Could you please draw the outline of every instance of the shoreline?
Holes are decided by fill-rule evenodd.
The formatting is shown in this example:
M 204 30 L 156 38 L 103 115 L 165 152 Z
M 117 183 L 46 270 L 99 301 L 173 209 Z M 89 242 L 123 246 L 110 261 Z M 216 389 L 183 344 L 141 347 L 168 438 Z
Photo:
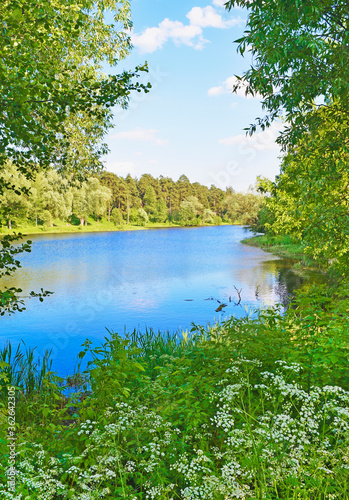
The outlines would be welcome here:
M 126 225 L 120 226 L 114 226 L 114 224 L 106 222 L 99 223 L 95 222 L 90 222 L 88 226 L 80 226 L 70 225 L 66 227 L 62 226 L 54 226 L 53 228 L 41 229 L 41 230 L 36 227 L 25 226 L 13 228 L 12 229 L 4 228 L 0 229 L 0 240 L 2 235 L 6 235 L 16 233 L 25 236 L 34 235 L 67 234 L 95 233 L 102 232 L 116 232 L 133 231 L 159 229 L 181 229 L 207 227 L 232 226 L 240 226 L 240 224 L 230 223 L 223 223 L 218 225 L 212 224 L 207 224 L 196 226 L 183 226 L 176 224 L 167 224 L 155 223 L 145 226 Z
M 306 273 L 315 272 L 324 275 L 328 275 L 327 271 L 323 268 L 322 263 L 316 261 L 304 253 L 303 247 L 301 242 L 296 242 L 288 236 L 276 236 L 260 235 L 242 240 L 241 243 L 247 245 L 257 247 L 265 251 L 284 259 L 294 260 L 294 263 L 291 267 L 293 271 L 302 276 Z
M 251 246 L 257 247 L 281 257 L 294 259 L 297 260 L 303 259 L 307 259 L 306 255 L 303 251 L 301 243 L 296 243 L 286 236 L 274 236 L 260 235 L 258 236 L 252 236 L 251 238 L 247 238 L 241 241 L 241 243 Z

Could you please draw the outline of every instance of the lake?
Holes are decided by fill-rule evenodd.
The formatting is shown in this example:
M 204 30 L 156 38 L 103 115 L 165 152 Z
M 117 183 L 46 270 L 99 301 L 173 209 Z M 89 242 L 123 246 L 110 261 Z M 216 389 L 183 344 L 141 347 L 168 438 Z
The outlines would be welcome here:
M 37 346 L 37 352 L 42 355 L 45 349 L 52 349 L 53 367 L 63 375 L 72 372 L 82 342 L 88 337 L 95 343 L 102 341 L 109 330 L 121 333 L 135 329 L 143 331 L 148 327 L 164 331 L 190 330 L 192 322 L 202 325 L 220 320 L 232 314 L 240 317 L 246 314 L 246 310 L 277 303 L 285 303 L 289 294 L 299 283 L 299 279 L 289 270 L 290 263 L 257 248 L 240 244 L 241 240 L 251 235 L 247 229 L 240 226 L 217 226 L 194 228 L 176 228 L 139 231 L 31 236 L 33 242 L 32 253 L 21 256 L 22 268 L 15 273 L 10 286 L 21 286 L 25 295 L 30 291 L 49 290 L 55 293 L 41 303 L 36 299 L 26 300 L 26 311 L 0 318 L 1 347 L 9 340 L 16 345 L 22 338 L 28 346 Z M 220 302 L 228 305 L 222 312 L 215 312 Z M 241 303 L 237 305 L 238 295 L 235 287 L 241 291 Z

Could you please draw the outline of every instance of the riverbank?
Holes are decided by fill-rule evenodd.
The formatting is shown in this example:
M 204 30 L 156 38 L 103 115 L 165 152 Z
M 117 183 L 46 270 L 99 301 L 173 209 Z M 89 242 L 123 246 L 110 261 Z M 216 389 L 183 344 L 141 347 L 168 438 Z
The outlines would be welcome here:
M 278 235 L 274 236 L 266 235 L 261 235 L 242 240 L 241 243 L 251 246 L 257 247 L 280 257 L 284 259 L 293 260 L 294 262 L 292 270 L 301 276 L 304 275 L 310 271 L 314 271 L 323 275 L 327 275 L 328 271 L 324 262 L 314 260 L 304 252 L 304 245 L 300 242 L 295 240 L 287 235 Z
M 65 223 L 61 221 L 55 221 L 54 226 L 52 227 L 46 226 L 35 226 L 19 225 L 11 230 L 7 228 L 1 228 L 0 234 L 10 234 L 14 232 L 30 235 L 37 235 L 67 233 L 78 233 L 101 232 L 133 231 L 143 230 L 147 229 L 156 228 L 181 227 L 174 224 L 157 224 L 150 223 L 145 226 L 139 226 L 128 224 L 120 225 L 116 225 L 112 222 L 105 220 L 98 222 L 91 218 L 88 218 L 88 222 L 87 226 L 75 225 L 76 224 Z
M 293 258 L 297 259 L 308 260 L 308 258 L 304 252 L 304 248 L 301 243 L 296 241 L 289 236 L 279 236 L 261 235 L 242 240 L 242 243 L 251 246 L 255 246 L 284 258 Z
M 139 230 L 158 229 L 178 228 L 189 227 L 212 227 L 216 225 L 212 224 L 205 224 L 198 226 L 184 226 L 173 223 L 147 223 L 146 226 L 139 226 L 131 224 L 116 225 L 112 222 L 105 220 L 97 222 L 92 218 L 88 218 L 88 225 L 84 226 L 67 223 L 60 221 L 55 222 L 53 227 L 49 227 L 30 225 L 32 226 L 19 225 L 11 229 L 11 230 L 6 227 L 0 228 L 0 240 L 2 234 L 11 234 L 14 232 L 26 235 L 38 235 L 68 233 L 79 233 L 102 232 L 141 231 Z M 221 223 L 221 226 L 234 225 L 238 225 L 240 224 L 228 223 Z
M 271 236 L 269 235 L 261 235 L 242 240 L 241 243 L 250 246 L 257 247 L 265 251 L 278 256 L 288 262 L 289 269 L 301 279 L 309 280 L 314 283 L 330 285 L 341 280 L 340 274 L 332 268 L 323 260 L 316 260 L 312 258 L 304 252 L 304 246 L 301 242 L 293 240 L 290 236 L 284 235 Z

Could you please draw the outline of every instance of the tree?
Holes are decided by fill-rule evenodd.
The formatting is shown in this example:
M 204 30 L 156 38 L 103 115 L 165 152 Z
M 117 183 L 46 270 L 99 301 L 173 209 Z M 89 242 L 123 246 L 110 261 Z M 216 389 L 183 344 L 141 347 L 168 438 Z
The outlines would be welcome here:
M 81 111 L 71 115 L 65 119 L 64 125 L 66 136 L 66 140 L 58 143 L 53 150 L 54 154 L 54 158 L 51 165 L 60 172 L 72 172 L 76 178 L 82 179 L 93 172 L 97 173 L 104 167 L 100 157 L 105 156 L 109 151 L 108 145 L 102 141 L 108 130 L 113 126 L 111 122 L 112 115 L 109 109 L 100 105 L 98 109 L 101 116 L 89 116 L 86 112 Z
M 266 199 L 266 206 L 271 214 L 271 220 L 265 223 L 265 229 L 278 233 L 290 234 L 302 240 L 306 250 L 311 256 L 333 264 L 345 273 L 349 268 L 349 201 L 347 193 L 349 185 L 348 149 L 349 73 L 349 19 L 348 2 L 344 0 L 315 0 L 311 2 L 283 0 L 230 0 L 227 4 L 228 9 L 235 5 L 247 7 L 250 11 L 244 36 L 238 40 L 240 52 L 252 51 L 253 65 L 238 80 L 234 90 L 245 84 L 247 93 L 260 93 L 263 105 L 268 113 L 266 117 L 257 119 L 257 125 L 269 126 L 272 120 L 281 115 L 288 121 L 286 131 L 278 139 L 286 153 L 282 161 L 281 173 L 271 190 L 272 197 Z M 249 129 L 251 134 L 257 128 L 255 123 Z
M 178 209 L 179 201 L 179 197 L 178 192 L 176 188 L 176 184 L 171 178 L 167 177 L 160 176 L 160 180 L 159 180 L 161 192 L 162 192 L 165 199 L 168 204 L 168 218 L 170 223 L 172 220 L 172 215 L 173 209 Z
M 275 183 L 267 178 L 259 176 L 256 183 L 256 190 L 263 195 L 263 201 L 259 210 L 256 218 L 250 225 L 250 229 L 255 233 L 265 233 L 274 234 L 274 231 L 270 229 L 272 225 L 275 221 L 275 215 L 268 205 L 269 205 L 269 199 L 272 194 L 275 194 Z
M 209 203 L 208 198 L 209 190 L 206 186 L 202 185 L 197 182 L 196 182 L 192 184 L 193 194 L 193 196 L 196 196 L 201 204 L 205 207 L 203 208 L 209 208 Z
M 34 219 L 37 228 L 39 220 L 43 212 L 44 200 L 43 194 L 44 194 L 47 182 L 45 176 L 43 172 L 39 172 L 35 177 L 31 184 L 30 189 L 30 198 L 31 202 L 30 215 L 30 219 Z
M 188 177 L 183 174 L 179 177 L 179 178 L 176 184 L 179 194 L 179 201 L 181 202 L 187 198 L 187 197 L 192 195 L 192 187 L 188 178 Z
M 124 223 L 122 212 L 119 208 L 115 207 L 114 207 L 111 214 L 111 218 L 114 224 L 114 225 L 119 226 L 123 225 Z
M 74 189 L 73 196 L 73 212 L 80 220 L 80 225 L 87 225 L 87 219 L 89 215 L 93 215 L 98 223 L 100 217 L 106 214 L 110 201 L 112 197 L 112 193 L 110 189 L 102 185 L 97 178 L 91 177 Z
M 147 213 L 143 208 L 139 208 L 138 211 L 138 222 L 141 226 L 145 226 L 149 220 L 148 214 Z
M 0 72 L 0 160 L 9 156 L 16 160 L 21 159 L 21 170 L 28 176 L 39 166 L 48 165 L 57 161 L 57 150 L 61 152 L 60 164 L 64 164 L 69 148 L 68 134 L 66 130 L 67 120 L 82 114 L 97 120 L 103 119 L 108 108 L 117 104 L 126 106 L 131 90 L 147 91 L 149 86 L 132 82 L 146 66 L 137 68 L 132 72 L 124 72 L 119 75 L 104 76 L 99 70 L 103 62 L 115 65 L 128 54 L 130 47 L 130 38 L 127 32 L 131 27 L 129 4 L 127 0 L 92 1 L 87 0 L 82 3 L 77 0 L 42 0 L 39 5 L 31 0 L 23 0 L 20 4 L 15 0 L 6 0 L 0 4 L 0 17 L 2 21 L 0 44 L 1 61 Z M 105 23 L 105 12 L 111 10 L 114 16 L 114 23 Z
M 233 222 L 244 225 L 251 225 L 257 220 L 259 212 L 263 204 L 263 196 L 250 193 L 245 194 L 241 193 L 236 193 L 232 192 L 231 194 L 227 195 L 223 203 L 225 215 Z
M 163 198 L 161 196 L 160 198 L 157 202 L 156 209 L 154 216 L 155 223 L 156 222 L 160 222 L 162 223 L 166 221 L 168 214 L 168 210 L 165 202 Z
M 267 199 L 267 206 L 276 219 L 265 226 L 273 232 L 292 235 L 302 240 L 306 252 L 316 259 L 324 259 L 331 262 L 346 273 L 349 268 L 349 141 L 348 135 L 349 125 L 348 114 L 343 112 L 341 105 L 337 104 L 317 111 L 317 125 L 310 129 L 308 134 L 304 134 L 302 139 L 298 141 L 297 147 L 291 149 L 288 154 L 284 156 L 280 175 L 271 189 L 273 196 Z
M 0 172 L 0 182 L 5 186 L 0 197 L 0 210 L 1 216 L 9 229 L 12 229 L 12 222 L 18 222 L 18 220 L 25 218 L 30 208 L 30 201 L 27 195 L 23 195 L 21 191 L 23 188 L 28 191 L 30 183 L 11 161 L 7 161 Z
M 190 226 L 199 224 L 199 218 L 198 218 L 202 211 L 203 207 L 196 197 L 190 196 L 180 204 L 180 208 L 179 215 L 181 224 L 184 225 Z
M 154 177 L 152 175 L 148 174 L 143 174 L 137 183 L 137 187 L 140 198 L 143 200 L 146 191 L 149 186 L 154 187 L 155 181 Z M 154 193 L 155 195 L 155 190 Z
M 203 216 L 203 224 L 207 223 L 212 224 L 215 222 L 216 213 L 209 209 L 204 209 Z
M 108 221 L 110 221 L 111 212 L 116 208 L 120 209 L 120 179 L 116 174 L 109 172 L 103 171 L 100 177 L 101 184 L 109 188 L 112 194 L 110 202 L 108 205 Z
M 44 174 L 40 172 L 37 176 L 36 183 L 37 187 L 39 181 L 41 189 L 37 191 L 36 196 L 40 206 L 39 212 L 36 213 L 42 218 L 45 213 L 45 222 L 53 228 L 53 219 L 58 218 L 65 220 L 72 214 L 72 204 L 73 194 L 70 186 L 68 180 L 59 175 L 56 171 L 51 169 Z M 33 199 L 31 195 L 29 199 Z
M 212 208 L 218 215 L 222 215 L 223 205 L 223 201 L 225 198 L 225 192 L 213 185 L 212 184 L 210 188 L 208 191 L 208 199 L 210 204 Z
M 238 80 L 234 90 L 244 85 L 248 94 L 260 94 L 262 98 L 263 108 L 267 110 L 267 117 L 257 119 L 257 125 L 267 126 L 282 113 L 289 125 L 285 134 L 279 140 L 285 146 L 294 143 L 307 128 L 307 115 L 322 104 L 315 105 L 316 98 L 325 99 L 326 106 L 337 101 L 348 104 L 349 86 L 349 19 L 348 2 L 344 0 L 314 0 L 310 2 L 285 0 L 229 0 L 226 5 L 228 11 L 235 5 L 248 8 L 249 12 L 244 36 L 237 41 L 239 53 L 252 52 L 253 64 Z M 256 128 L 255 124 L 250 127 L 251 134 Z
M 98 223 L 100 218 L 101 217 L 106 214 L 107 208 L 112 198 L 112 191 L 108 188 L 102 185 L 97 178 L 91 177 L 86 182 L 86 193 L 87 201 L 89 209 L 89 214 L 94 216 Z
M 153 221 L 157 210 L 156 207 L 157 203 L 156 196 L 154 188 L 150 185 L 146 186 L 143 198 L 143 207 L 146 212 L 150 217 Z
M 72 209 L 75 216 L 79 218 L 81 226 L 87 225 L 87 221 L 90 211 L 89 200 L 87 194 L 87 184 L 83 183 L 78 187 L 73 188 L 73 205 Z

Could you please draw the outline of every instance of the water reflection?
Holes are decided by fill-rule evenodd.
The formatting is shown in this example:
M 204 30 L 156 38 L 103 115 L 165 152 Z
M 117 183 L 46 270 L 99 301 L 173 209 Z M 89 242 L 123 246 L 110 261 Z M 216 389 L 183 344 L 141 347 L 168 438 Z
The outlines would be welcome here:
M 99 343 L 107 333 L 105 328 L 120 332 L 137 328 L 144 330 L 147 326 L 164 331 L 190 328 L 192 322 L 203 324 L 221 319 L 231 314 L 238 316 L 246 315 L 245 308 L 256 308 L 266 304 L 287 303 L 289 295 L 303 280 L 290 271 L 290 262 L 239 242 L 248 235 L 243 227 L 223 226 L 200 228 L 139 231 L 135 232 L 54 235 L 33 238 L 33 252 L 22 257 L 23 266 L 11 280 L 3 280 L 0 286 L 21 286 L 25 293 L 42 288 L 55 293 L 43 303 L 33 300 L 26 302 L 27 309 L 24 313 L 0 319 L 1 345 L 9 339 L 17 343 L 22 337 L 28 345 L 37 345 L 40 353 L 46 348 L 52 349 L 56 368 L 62 372 L 71 370 L 82 343 L 87 337 Z M 227 304 L 221 312 L 215 311 L 221 303 Z M 241 304 L 238 304 L 237 289 L 241 291 Z

